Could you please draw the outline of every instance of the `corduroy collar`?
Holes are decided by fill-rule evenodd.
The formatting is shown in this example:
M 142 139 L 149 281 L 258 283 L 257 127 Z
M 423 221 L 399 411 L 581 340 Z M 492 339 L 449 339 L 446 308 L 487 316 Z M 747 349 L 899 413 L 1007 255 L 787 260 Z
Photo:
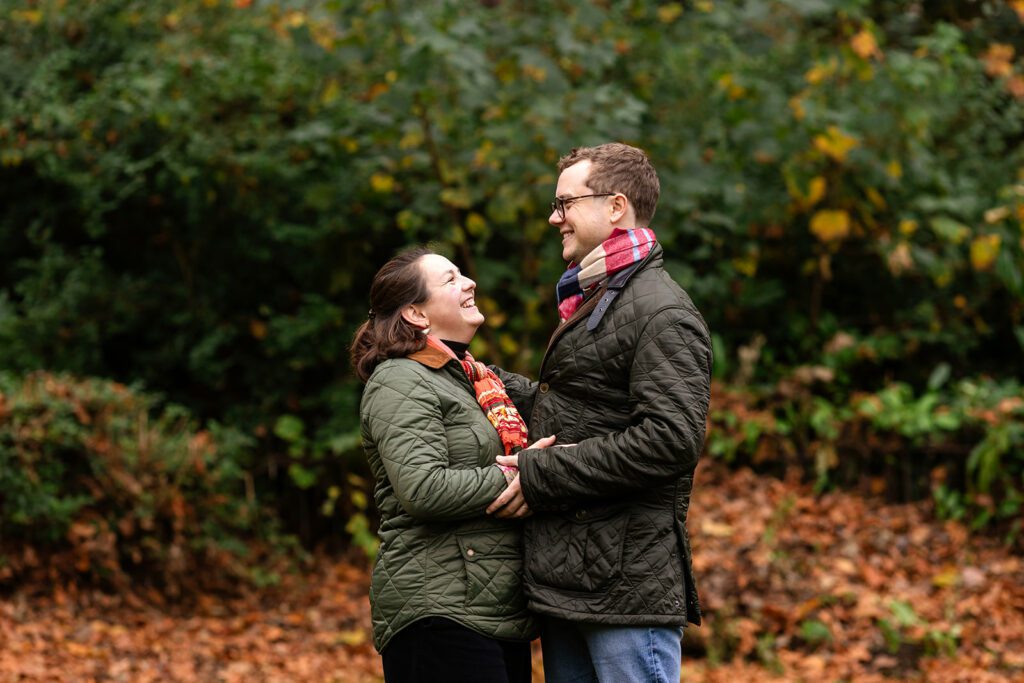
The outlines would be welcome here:
M 425 366 L 436 370 L 441 368 L 451 360 L 458 360 L 454 353 L 438 339 L 432 335 L 428 335 L 427 340 L 427 344 L 424 348 L 409 355 L 408 358 L 418 362 Z

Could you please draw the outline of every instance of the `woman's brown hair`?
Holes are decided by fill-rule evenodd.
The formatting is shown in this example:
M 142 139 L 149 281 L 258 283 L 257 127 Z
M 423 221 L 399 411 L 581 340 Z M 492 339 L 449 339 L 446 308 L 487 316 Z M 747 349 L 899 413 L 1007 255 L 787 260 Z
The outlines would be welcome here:
M 425 247 L 415 247 L 396 256 L 382 266 L 373 279 L 370 292 L 370 310 L 368 320 L 358 328 L 350 348 L 351 363 L 361 381 L 366 382 L 378 364 L 388 358 L 404 357 L 425 347 L 426 339 L 421 330 L 408 323 L 400 314 L 406 306 L 424 302 L 428 296 L 428 290 L 419 265 L 420 258 L 435 252 Z

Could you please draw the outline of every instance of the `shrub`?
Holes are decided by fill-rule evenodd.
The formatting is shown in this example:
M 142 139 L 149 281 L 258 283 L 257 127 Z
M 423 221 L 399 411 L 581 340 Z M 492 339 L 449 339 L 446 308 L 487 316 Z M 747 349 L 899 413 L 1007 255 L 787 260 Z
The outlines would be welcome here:
M 0 541 L 5 560 L 0 567 L 0 582 L 31 574 L 71 576 L 122 589 L 134 578 L 142 577 L 171 596 L 202 586 L 226 585 L 225 579 L 250 578 L 259 559 L 251 542 L 274 529 L 261 519 L 256 501 L 251 498 L 251 478 L 247 473 L 250 441 L 235 431 L 213 423 L 201 429 L 181 406 L 159 406 L 157 399 L 114 382 L 38 372 L 21 378 L 0 374 Z

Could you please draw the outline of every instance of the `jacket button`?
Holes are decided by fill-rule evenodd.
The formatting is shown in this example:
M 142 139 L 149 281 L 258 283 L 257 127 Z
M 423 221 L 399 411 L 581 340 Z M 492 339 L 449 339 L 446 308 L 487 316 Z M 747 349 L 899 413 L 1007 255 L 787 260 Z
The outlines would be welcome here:
M 472 557 L 476 554 L 475 553 L 474 549 L 470 548 L 468 548 L 466 552 L 467 556 Z
M 549 387 L 548 383 L 541 383 L 539 386 L 539 391 L 541 394 L 545 394 L 549 391 Z
M 587 514 L 583 511 L 577 511 L 575 514 L 575 518 L 578 520 L 584 520 Z

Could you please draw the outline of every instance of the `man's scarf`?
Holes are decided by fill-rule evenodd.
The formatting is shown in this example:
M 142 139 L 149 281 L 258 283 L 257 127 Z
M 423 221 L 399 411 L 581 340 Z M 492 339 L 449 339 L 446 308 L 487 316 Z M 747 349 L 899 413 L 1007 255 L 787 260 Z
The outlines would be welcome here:
M 560 320 L 564 322 L 570 318 L 582 302 L 587 291 L 605 281 L 612 275 L 639 262 L 649 254 L 656 241 L 655 233 L 648 228 L 639 228 L 627 230 L 616 228 L 607 239 L 585 257 L 579 265 L 573 262 L 559 280 L 556 290 Z
M 509 397 L 500 378 L 483 363 L 476 361 L 467 351 L 464 359 L 459 360 L 473 387 L 477 401 L 480 405 L 489 421 L 495 428 L 503 445 L 505 455 L 511 455 L 526 447 L 528 440 L 527 426 Z M 427 336 L 427 343 L 453 357 L 454 353 L 444 344 L 432 336 Z M 513 469 L 502 466 L 502 470 Z

